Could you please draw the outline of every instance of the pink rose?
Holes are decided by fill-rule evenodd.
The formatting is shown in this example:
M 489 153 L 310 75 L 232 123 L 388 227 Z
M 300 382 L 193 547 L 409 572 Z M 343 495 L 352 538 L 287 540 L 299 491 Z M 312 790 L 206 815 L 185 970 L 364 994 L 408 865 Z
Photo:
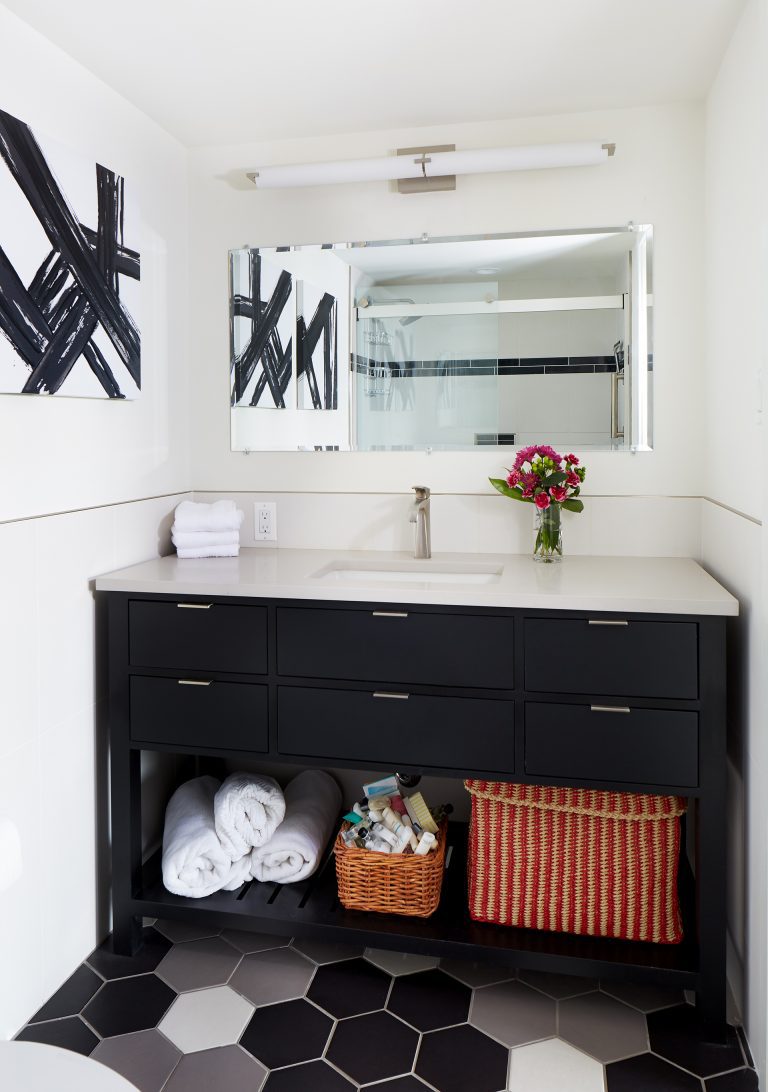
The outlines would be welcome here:
M 536 495 L 534 499 L 534 503 L 539 510 L 546 510 L 550 505 L 550 496 L 545 492 L 541 492 Z
M 553 500 L 557 502 L 562 502 L 566 500 L 567 496 L 567 490 L 562 486 L 554 486 L 550 488 L 550 495 Z
M 567 475 L 566 481 L 569 486 L 575 487 L 580 485 L 580 479 L 576 473 L 570 470 Z
M 573 454 L 567 454 L 565 457 L 567 463 L 570 463 L 571 465 L 578 466 L 580 461 L 578 457 Z

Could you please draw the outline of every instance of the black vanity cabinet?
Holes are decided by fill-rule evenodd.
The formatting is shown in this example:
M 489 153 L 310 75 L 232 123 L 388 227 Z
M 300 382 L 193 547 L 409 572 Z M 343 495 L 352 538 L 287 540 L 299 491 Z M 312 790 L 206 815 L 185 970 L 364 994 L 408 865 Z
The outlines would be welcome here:
M 486 958 L 524 968 L 660 983 L 697 990 L 700 1011 L 714 1028 L 725 1019 L 725 617 L 629 614 L 399 604 L 161 595 L 108 591 L 112 812 L 114 944 L 121 953 L 135 949 L 141 916 L 184 918 L 217 926 L 311 937 L 470 959 Z M 476 923 L 468 917 L 466 891 L 466 825 L 451 823 L 449 861 L 440 909 L 427 920 L 345 911 L 337 901 L 333 858 L 304 883 L 283 886 L 255 883 L 239 891 L 190 900 L 169 894 L 161 884 L 159 852 L 142 861 L 140 755 L 149 749 L 189 756 L 192 770 L 209 756 L 237 763 L 239 756 L 309 766 L 431 774 L 681 795 L 689 798 L 693 868 L 681 853 L 680 886 L 686 939 L 674 946 L 555 934 Z

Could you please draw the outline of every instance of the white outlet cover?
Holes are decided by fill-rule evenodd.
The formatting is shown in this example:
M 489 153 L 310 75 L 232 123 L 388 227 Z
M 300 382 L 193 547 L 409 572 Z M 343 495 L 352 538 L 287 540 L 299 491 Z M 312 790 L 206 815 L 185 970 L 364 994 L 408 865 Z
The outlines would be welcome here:
M 254 502 L 254 541 L 259 542 L 277 542 L 277 527 L 276 502 Z

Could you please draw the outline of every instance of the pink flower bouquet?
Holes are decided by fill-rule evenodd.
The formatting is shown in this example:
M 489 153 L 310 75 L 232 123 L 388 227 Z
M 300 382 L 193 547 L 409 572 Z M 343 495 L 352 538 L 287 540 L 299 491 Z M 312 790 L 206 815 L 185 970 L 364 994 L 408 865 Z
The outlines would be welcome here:
M 534 556 L 538 560 L 550 561 L 559 560 L 562 554 L 562 543 L 560 516 L 562 508 L 576 513 L 583 511 L 583 502 L 578 496 L 587 471 L 574 454 L 560 455 L 549 445 L 532 445 L 519 451 L 506 479 L 488 479 L 494 488 L 504 496 L 536 505 L 539 516 Z

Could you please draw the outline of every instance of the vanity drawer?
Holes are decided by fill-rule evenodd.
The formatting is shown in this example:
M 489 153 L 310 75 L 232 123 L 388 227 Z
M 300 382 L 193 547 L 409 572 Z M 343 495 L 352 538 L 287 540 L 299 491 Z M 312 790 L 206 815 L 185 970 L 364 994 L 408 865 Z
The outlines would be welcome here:
M 611 707 L 549 703 L 527 703 L 525 709 L 525 770 L 528 775 L 695 787 L 698 783 L 698 714 L 694 712 L 633 708 L 628 711 L 603 711 Z M 630 708 L 616 705 L 617 710 Z
M 554 693 L 590 694 L 683 699 L 696 699 L 698 695 L 698 628 L 695 622 L 642 621 L 622 619 L 565 619 L 525 618 L 525 689 Z
M 203 603 L 132 600 L 129 605 L 130 662 L 133 666 L 180 670 L 262 674 L 267 673 L 267 612 L 266 607 L 224 604 L 217 602 Z
M 384 763 L 395 770 L 399 765 L 441 767 L 465 771 L 477 770 L 514 773 L 514 703 L 501 700 L 410 695 L 397 697 L 392 691 L 340 690 L 284 686 L 278 689 L 278 749 L 283 754 L 339 758 L 351 761 Z
M 231 749 L 259 752 L 268 752 L 268 688 L 264 685 L 212 681 L 206 684 L 196 680 L 133 676 L 130 680 L 130 737 L 134 742 L 157 743 L 196 747 Z
M 354 681 L 385 680 L 401 683 L 510 690 L 513 685 L 513 619 L 493 616 L 434 614 L 382 607 L 377 610 L 307 609 L 282 607 L 277 609 L 277 653 L 279 674 L 315 678 L 341 679 Z

